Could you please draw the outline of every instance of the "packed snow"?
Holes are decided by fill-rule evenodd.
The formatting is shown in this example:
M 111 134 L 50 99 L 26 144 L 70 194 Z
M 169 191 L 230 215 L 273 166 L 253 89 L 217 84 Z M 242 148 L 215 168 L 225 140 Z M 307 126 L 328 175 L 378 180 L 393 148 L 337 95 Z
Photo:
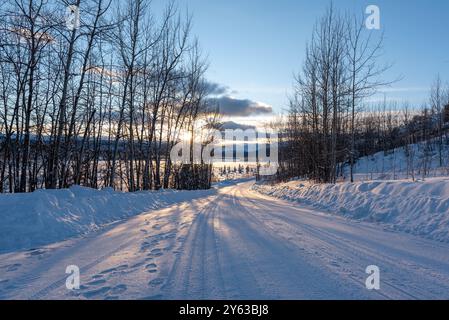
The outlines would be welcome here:
M 69 189 L 61 190 L 41 190 L 26 194 L 0 194 L 0 252 L 6 252 L 16 250 L 33 248 L 89 233 L 107 225 L 147 211 L 165 207 L 173 204 L 203 196 L 209 192 L 181 192 L 171 191 L 127 193 L 117 192 L 111 189 L 98 190 L 75 186 Z

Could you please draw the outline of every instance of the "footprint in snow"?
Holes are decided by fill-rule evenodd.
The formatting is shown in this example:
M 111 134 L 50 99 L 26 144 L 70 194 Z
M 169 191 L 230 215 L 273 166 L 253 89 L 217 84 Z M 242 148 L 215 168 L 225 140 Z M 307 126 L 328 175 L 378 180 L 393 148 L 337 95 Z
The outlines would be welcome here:
M 153 257 L 159 257 L 163 255 L 163 253 L 162 252 L 159 252 L 155 253 L 150 253 L 150 256 Z
M 159 240 L 155 239 L 154 240 L 148 241 L 144 241 L 141 245 L 141 250 L 145 250 L 151 247 L 153 247 L 159 244 Z
M 8 279 L 2 280 L 0 278 L 0 285 L 2 285 L 7 283 L 10 281 Z
M 4 270 L 5 268 L 6 272 L 10 272 L 17 271 L 21 266 L 21 264 L 15 263 L 17 264 L 13 264 L 0 267 L 0 269 Z
M 130 267 L 131 269 L 135 269 L 140 267 L 144 265 L 146 263 L 144 262 L 139 262 L 135 264 Z
M 110 293 L 113 295 L 118 295 L 123 293 L 127 290 L 127 286 L 125 284 L 122 284 L 118 285 L 112 288 Z
M 151 245 L 151 244 L 147 242 L 145 242 L 141 244 L 141 251 L 145 251 L 152 246 Z
M 156 278 L 156 279 L 149 281 L 148 285 L 152 287 L 156 287 L 161 285 L 163 284 L 165 280 L 162 278 Z
M 99 274 L 103 275 L 105 274 L 117 272 L 124 271 L 130 267 L 126 264 L 125 265 L 121 265 L 113 268 L 111 268 L 104 270 Z
M 145 261 L 146 262 L 150 262 L 154 261 L 154 257 L 150 257 L 150 256 L 146 258 Z
M 159 257 L 163 255 L 163 253 L 161 249 L 157 248 L 155 249 L 154 249 L 150 252 L 148 256 L 155 257 Z
M 101 288 L 89 291 L 83 293 L 83 296 L 89 299 L 90 298 L 98 297 L 99 296 L 103 295 L 107 293 L 111 290 L 111 287 L 103 287 Z
M 157 273 L 157 265 L 153 263 L 146 265 L 146 268 L 147 272 L 152 273 Z
M 330 263 L 332 264 L 331 265 L 336 267 L 340 267 L 340 264 L 334 261 Z
M 95 280 L 88 282 L 90 283 L 85 284 L 88 286 L 94 286 L 106 283 L 106 280 L 102 279 L 97 279 L 99 280 Z
M 48 252 L 48 250 L 40 249 L 30 249 L 28 252 L 28 257 L 33 257 L 37 256 L 39 257 L 43 255 Z

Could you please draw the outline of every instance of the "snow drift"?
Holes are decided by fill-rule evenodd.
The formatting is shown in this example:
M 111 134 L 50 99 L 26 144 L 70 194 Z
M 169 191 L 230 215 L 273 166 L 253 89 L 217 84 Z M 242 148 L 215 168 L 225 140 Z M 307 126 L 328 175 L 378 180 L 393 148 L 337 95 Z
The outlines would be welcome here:
M 434 178 L 423 181 L 378 181 L 350 183 L 344 183 L 333 185 L 319 185 L 297 181 L 287 183 L 274 186 L 262 185 L 254 185 L 254 189 L 264 194 L 322 209 L 349 218 L 364 221 L 380 223 L 394 229 L 440 241 L 449 242 L 449 178 Z
M 85 234 L 113 222 L 151 210 L 164 207 L 214 192 L 213 190 L 184 192 L 169 191 L 126 193 L 116 192 L 111 189 L 98 190 L 75 186 L 69 189 L 61 190 L 41 190 L 26 194 L 0 194 L 0 252 L 6 252 L 21 249 L 29 249 L 63 240 L 68 238 Z

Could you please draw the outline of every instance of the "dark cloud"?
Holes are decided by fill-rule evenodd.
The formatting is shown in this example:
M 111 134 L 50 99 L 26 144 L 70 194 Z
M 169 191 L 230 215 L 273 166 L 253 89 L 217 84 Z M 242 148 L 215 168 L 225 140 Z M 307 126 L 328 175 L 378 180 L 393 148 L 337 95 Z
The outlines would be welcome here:
M 245 99 L 238 99 L 227 96 L 223 96 L 215 99 L 216 102 L 219 109 L 220 114 L 227 116 L 241 116 L 243 117 L 253 115 L 271 114 L 273 110 L 271 106 L 268 106 L 251 100 Z
M 222 85 L 221 84 L 209 81 L 206 81 L 205 83 L 207 90 L 210 95 L 213 95 L 217 96 L 227 94 L 229 91 L 229 87 Z
M 224 130 L 229 129 L 234 130 L 239 129 L 243 130 L 252 129 L 256 129 L 256 127 L 251 125 L 245 125 L 237 123 L 232 121 L 228 121 L 223 123 L 221 128 Z

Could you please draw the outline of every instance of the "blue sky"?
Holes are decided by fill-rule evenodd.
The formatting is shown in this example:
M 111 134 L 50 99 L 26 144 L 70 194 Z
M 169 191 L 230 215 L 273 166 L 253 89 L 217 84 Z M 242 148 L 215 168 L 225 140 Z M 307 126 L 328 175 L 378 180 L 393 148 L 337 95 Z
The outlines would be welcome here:
M 194 24 L 193 31 L 198 37 L 204 52 L 209 56 L 210 66 L 207 76 L 212 81 L 230 88 L 233 97 L 255 101 L 271 105 L 275 113 L 279 113 L 288 106 L 288 95 L 291 91 L 293 74 L 299 70 L 303 61 L 306 43 L 309 39 L 315 22 L 324 12 L 330 1 L 325 0 L 177 0 L 179 7 L 184 10 L 188 8 L 193 17 Z M 333 5 L 342 10 L 349 10 L 355 13 L 362 13 L 369 4 L 380 6 L 382 29 L 385 33 L 383 62 L 392 62 L 395 66 L 385 75 L 385 79 L 395 79 L 401 75 L 404 79 L 394 84 L 386 93 L 388 99 L 406 100 L 417 106 L 427 99 L 429 87 L 438 72 L 445 81 L 449 81 L 449 0 L 376 0 L 372 1 L 356 0 L 336 0 Z M 165 4 L 167 0 L 154 0 L 153 5 L 156 10 Z

